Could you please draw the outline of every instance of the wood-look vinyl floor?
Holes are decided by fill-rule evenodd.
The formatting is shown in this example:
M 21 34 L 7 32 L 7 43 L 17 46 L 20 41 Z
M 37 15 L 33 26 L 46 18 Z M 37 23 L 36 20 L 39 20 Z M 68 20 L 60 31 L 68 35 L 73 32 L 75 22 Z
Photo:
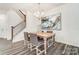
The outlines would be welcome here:
M 35 50 L 31 51 L 28 49 L 27 48 L 24 44 L 24 41 L 20 41 L 16 43 L 15 43 L 11 46 L 9 48 L 3 49 L 0 51 L 0 54 L 3 55 L 36 55 L 35 52 Z M 56 42 L 54 46 L 53 45 L 47 49 L 47 55 L 79 55 L 79 48 L 74 46 L 68 45 L 67 46 L 66 50 L 64 54 L 62 54 L 63 50 L 64 50 L 65 44 L 57 42 Z M 42 55 L 44 55 L 43 53 Z

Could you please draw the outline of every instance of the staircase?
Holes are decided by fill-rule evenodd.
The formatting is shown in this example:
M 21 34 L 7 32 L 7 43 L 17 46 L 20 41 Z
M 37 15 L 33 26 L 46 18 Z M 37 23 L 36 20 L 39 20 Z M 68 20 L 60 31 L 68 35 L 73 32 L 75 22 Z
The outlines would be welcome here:
M 22 12 L 24 11 L 14 9 L 15 12 L 21 17 L 22 21 L 16 25 L 15 26 L 11 26 L 11 41 L 13 41 L 14 37 L 19 34 L 19 33 L 25 29 L 26 25 L 26 15 Z

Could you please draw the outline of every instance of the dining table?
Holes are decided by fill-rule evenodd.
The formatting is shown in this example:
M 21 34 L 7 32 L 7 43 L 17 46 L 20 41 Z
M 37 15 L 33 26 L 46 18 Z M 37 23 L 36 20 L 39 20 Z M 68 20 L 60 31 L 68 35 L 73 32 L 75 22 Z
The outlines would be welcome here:
M 38 34 L 36 35 L 42 38 L 43 38 L 44 42 L 44 51 L 46 55 L 47 53 L 48 44 L 47 46 L 48 43 L 46 42 L 50 39 L 47 38 L 52 37 L 53 37 L 54 33 L 50 33 L 44 32 L 39 32 L 35 33 Z

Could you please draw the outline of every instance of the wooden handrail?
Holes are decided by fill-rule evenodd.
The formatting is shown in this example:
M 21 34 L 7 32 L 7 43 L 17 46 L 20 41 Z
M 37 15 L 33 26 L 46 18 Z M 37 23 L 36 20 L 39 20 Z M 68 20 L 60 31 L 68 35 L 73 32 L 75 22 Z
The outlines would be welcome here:
M 19 25 L 23 22 L 25 21 L 22 21 L 15 26 L 13 26 L 13 29 Z
M 13 26 L 13 28 L 17 27 L 19 25 L 23 22 L 27 23 L 26 22 L 26 16 L 23 17 L 25 17 L 24 20 L 25 21 L 22 21 L 15 26 Z
M 20 9 L 19 11 L 25 16 L 25 15 Z

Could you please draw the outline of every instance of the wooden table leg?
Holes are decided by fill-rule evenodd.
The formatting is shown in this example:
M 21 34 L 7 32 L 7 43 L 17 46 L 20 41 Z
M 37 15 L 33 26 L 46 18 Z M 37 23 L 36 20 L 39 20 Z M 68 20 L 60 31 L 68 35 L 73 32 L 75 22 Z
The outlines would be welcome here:
M 62 54 L 66 54 L 65 53 L 67 47 L 67 44 L 66 44 L 64 49 L 62 53 Z
M 47 42 L 45 41 L 47 41 L 45 37 L 44 39 L 44 46 L 45 56 L 47 53 Z

